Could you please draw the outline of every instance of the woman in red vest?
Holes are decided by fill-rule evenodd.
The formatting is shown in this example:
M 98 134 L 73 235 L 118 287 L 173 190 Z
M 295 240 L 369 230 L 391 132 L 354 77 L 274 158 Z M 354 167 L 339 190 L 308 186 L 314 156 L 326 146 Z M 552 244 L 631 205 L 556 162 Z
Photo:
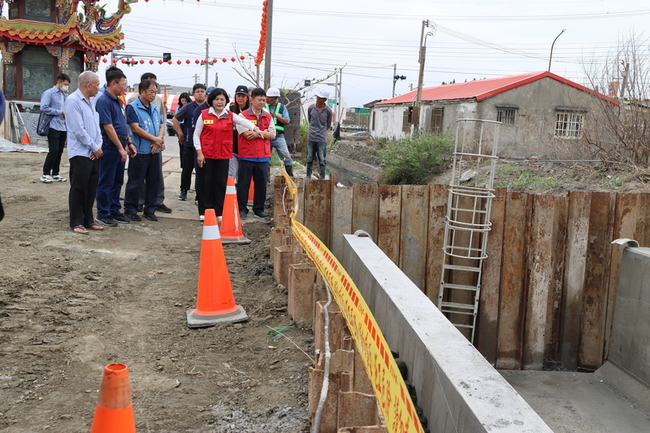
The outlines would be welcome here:
M 203 171 L 204 187 L 199 189 L 203 197 L 199 201 L 199 212 L 201 221 L 206 208 L 213 208 L 219 219 L 221 218 L 228 176 L 229 162 L 233 152 L 233 125 L 237 126 L 240 131 L 252 131 L 258 133 L 259 129 L 250 121 L 234 114 L 228 110 L 229 96 L 223 88 L 216 88 L 208 95 L 208 109 L 202 111 L 196 122 L 196 127 L 194 133 L 194 145 L 197 151 L 197 161 L 199 169 Z

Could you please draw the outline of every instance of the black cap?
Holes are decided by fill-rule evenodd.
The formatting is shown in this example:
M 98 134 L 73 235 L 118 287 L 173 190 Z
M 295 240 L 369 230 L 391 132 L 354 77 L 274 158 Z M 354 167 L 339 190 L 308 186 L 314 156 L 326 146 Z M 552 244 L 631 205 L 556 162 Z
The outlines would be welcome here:
M 248 95 L 248 87 L 244 85 L 238 85 L 236 89 L 235 94 L 244 94 Z

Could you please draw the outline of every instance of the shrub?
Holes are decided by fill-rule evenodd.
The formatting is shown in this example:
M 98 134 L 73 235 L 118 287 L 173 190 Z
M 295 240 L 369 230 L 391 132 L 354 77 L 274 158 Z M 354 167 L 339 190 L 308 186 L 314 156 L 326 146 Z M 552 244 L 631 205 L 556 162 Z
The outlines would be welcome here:
M 384 169 L 382 173 L 382 182 L 386 184 L 424 184 L 430 176 L 441 172 L 445 165 L 451 158 L 454 144 L 452 136 L 444 134 L 429 134 L 419 137 L 411 137 L 396 141 L 391 141 L 384 143 L 382 148 L 378 149 L 379 160 Z

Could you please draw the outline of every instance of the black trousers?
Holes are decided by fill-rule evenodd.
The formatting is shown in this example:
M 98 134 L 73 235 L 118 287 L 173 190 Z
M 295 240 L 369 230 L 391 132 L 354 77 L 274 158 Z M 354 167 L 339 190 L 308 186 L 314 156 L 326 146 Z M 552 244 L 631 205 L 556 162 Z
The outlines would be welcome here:
M 230 159 L 206 159 L 203 166 L 201 179 L 203 183 L 197 191 L 202 195 L 199 198 L 199 213 L 204 214 L 205 209 L 214 209 L 217 216 L 222 216 L 225 195 L 228 175 L 229 163 Z
M 134 157 L 130 157 L 128 171 L 128 179 L 125 190 L 124 211 L 128 214 L 133 214 L 137 213 L 138 200 L 143 183 L 145 187 L 144 213 L 155 213 L 157 205 L 157 201 L 158 190 L 161 179 L 159 168 L 162 156 L 159 152 L 154 154 L 148 153 L 139 153 Z
M 266 187 L 268 180 L 269 166 L 271 162 L 257 162 L 240 159 L 239 164 L 237 191 L 238 204 L 240 212 L 244 212 L 248 213 L 248 209 L 247 205 L 251 178 L 254 182 L 254 193 L 253 212 L 258 213 L 263 212 L 266 198 Z
M 51 128 L 47 136 L 48 142 L 48 152 L 43 167 L 43 174 L 48 175 L 57 175 L 59 174 L 61 159 L 67 136 L 67 131 L 61 131 Z
M 93 206 L 96 196 L 97 185 L 99 174 L 99 160 L 91 160 L 89 157 L 77 156 L 70 159 L 70 183 L 69 202 L 70 224 L 70 228 L 80 225 L 88 227 L 94 223 Z
M 188 191 L 191 186 L 192 173 L 195 167 L 196 155 L 196 150 L 193 146 L 189 146 L 181 145 L 181 164 L 182 168 L 181 177 L 181 183 L 180 187 L 181 191 Z M 196 186 L 196 180 L 195 183 Z

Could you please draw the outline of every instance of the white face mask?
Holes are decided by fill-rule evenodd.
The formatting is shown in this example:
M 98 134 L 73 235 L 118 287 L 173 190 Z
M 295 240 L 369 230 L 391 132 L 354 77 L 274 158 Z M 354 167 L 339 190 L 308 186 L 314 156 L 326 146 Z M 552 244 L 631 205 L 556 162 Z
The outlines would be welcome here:
M 63 85 L 61 88 L 63 92 L 68 92 L 69 88 L 69 85 Z

